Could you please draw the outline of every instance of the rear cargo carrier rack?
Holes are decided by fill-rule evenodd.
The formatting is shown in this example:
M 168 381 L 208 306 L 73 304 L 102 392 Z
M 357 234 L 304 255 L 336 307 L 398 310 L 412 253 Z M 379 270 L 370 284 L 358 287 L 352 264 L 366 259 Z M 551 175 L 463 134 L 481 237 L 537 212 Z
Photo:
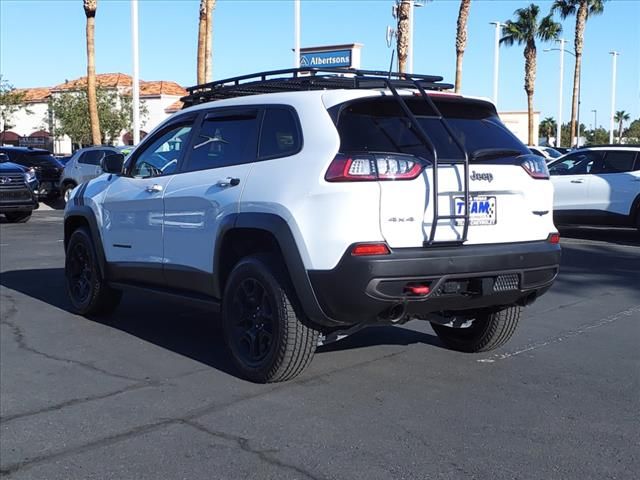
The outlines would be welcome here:
M 377 89 L 388 90 L 401 108 L 424 147 L 431 153 L 433 159 L 431 163 L 433 184 L 431 189 L 434 215 L 428 239 L 424 242 L 423 246 L 440 246 L 464 243 L 467 239 L 469 223 L 469 154 L 427 92 L 450 90 L 454 85 L 442 83 L 443 77 L 439 76 L 342 68 L 295 68 L 262 72 L 220 80 L 187 88 L 189 94 L 181 99 L 184 104 L 184 108 L 217 100 L 245 96 L 281 92 L 348 89 Z M 417 90 L 416 95 L 427 103 L 433 113 L 429 118 L 438 120 L 456 145 L 464 153 L 464 158 L 439 159 L 435 146 L 399 92 L 399 89 Z M 438 166 L 463 165 L 464 172 L 461 191 L 452 193 L 464 196 L 464 214 L 440 215 L 439 211 Z M 462 221 L 462 233 L 457 241 L 435 242 L 437 228 L 443 219 L 451 222 Z

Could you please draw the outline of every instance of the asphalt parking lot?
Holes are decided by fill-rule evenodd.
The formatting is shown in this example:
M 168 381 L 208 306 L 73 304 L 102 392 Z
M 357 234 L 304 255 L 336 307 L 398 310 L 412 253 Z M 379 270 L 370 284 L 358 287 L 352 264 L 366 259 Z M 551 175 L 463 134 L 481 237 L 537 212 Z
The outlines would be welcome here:
M 632 479 L 640 472 L 640 238 L 633 230 L 575 229 L 564 231 L 562 271 L 552 290 L 527 310 L 517 332 L 507 347 L 487 354 L 471 355 L 444 350 L 427 324 L 415 321 L 404 326 L 367 329 L 343 341 L 319 349 L 309 370 L 291 383 L 255 386 L 234 376 L 214 314 L 156 296 L 127 293 L 116 314 L 98 323 L 69 313 L 63 285 L 62 211 L 37 211 L 28 224 L 0 224 L 0 472 L 10 479 L 250 479 Z

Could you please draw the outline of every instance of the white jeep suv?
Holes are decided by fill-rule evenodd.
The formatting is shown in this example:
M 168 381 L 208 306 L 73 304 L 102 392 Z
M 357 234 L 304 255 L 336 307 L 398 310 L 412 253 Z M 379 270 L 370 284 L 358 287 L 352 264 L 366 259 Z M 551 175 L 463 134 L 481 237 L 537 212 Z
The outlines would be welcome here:
M 512 336 L 522 308 L 548 290 L 558 273 L 560 254 L 559 237 L 552 221 L 552 187 L 544 159 L 533 155 L 500 121 L 492 103 L 442 92 L 451 87 L 439 77 L 334 69 L 303 69 L 260 73 L 191 88 L 183 109 L 156 128 L 131 154 L 123 168 L 123 156 L 106 156 L 102 163 L 106 173 L 74 190 L 65 211 L 66 284 L 74 310 L 86 315 L 108 312 L 116 307 L 123 288 L 143 288 L 207 302 L 221 312 L 225 337 L 233 360 L 242 375 L 257 382 L 288 380 L 303 371 L 318 345 L 369 325 L 400 324 L 414 318 L 430 321 L 444 345 L 471 353 L 497 348 Z

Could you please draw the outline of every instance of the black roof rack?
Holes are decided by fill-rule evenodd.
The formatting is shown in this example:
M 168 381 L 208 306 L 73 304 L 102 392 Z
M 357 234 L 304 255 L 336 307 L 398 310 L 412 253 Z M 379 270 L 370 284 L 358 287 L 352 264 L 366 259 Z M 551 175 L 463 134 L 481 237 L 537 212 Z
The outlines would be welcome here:
M 444 79 L 440 76 L 411 74 L 344 68 L 295 68 L 262 72 L 220 80 L 187 88 L 189 94 L 181 99 L 185 108 L 194 105 L 220 99 L 259 94 L 292 91 L 343 89 L 387 89 L 390 84 L 395 88 L 405 88 L 416 89 L 417 84 L 425 90 L 443 90 L 452 89 L 453 85 L 440 82 Z

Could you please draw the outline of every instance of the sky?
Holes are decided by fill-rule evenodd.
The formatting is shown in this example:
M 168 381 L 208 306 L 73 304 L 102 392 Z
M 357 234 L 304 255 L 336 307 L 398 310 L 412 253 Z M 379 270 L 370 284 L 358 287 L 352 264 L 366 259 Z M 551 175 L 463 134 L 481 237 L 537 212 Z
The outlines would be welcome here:
M 17 88 L 53 86 L 86 74 L 85 18 L 81 0 L 0 0 L 0 75 Z M 597 116 L 597 124 L 607 128 L 611 108 L 612 58 L 608 51 L 619 51 L 615 109 L 629 112 L 633 120 L 640 117 L 640 0 L 608 0 L 603 15 L 591 17 L 587 24 L 583 57 L 581 122 L 591 129 Z M 213 80 L 260 71 L 292 67 L 294 39 L 293 26 L 293 2 L 289 0 L 218 0 L 214 13 Z M 184 86 L 195 84 L 199 0 L 139 0 L 140 77 L 144 80 L 173 80 Z M 358 42 L 363 44 L 361 68 L 388 70 L 391 54 L 385 39 L 386 25 L 395 26 L 391 13 L 394 0 L 301 0 L 301 47 Z M 492 97 L 494 28 L 489 22 L 512 19 L 514 10 L 529 5 L 529 0 L 472 0 L 468 27 L 468 43 L 464 58 L 462 91 L 465 95 Z M 440 75 L 453 84 L 455 75 L 455 39 L 459 0 L 434 0 L 415 10 L 414 51 L 414 72 Z M 130 13 L 130 2 L 126 0 L 99 0 L 96 21 L 96 64 L 98 73 L 132 73 Z M 522 46 L 500 48 L 499 111 L 526 111 L 526 96 L 524 90 L 524 60 Z M 543 52 L 555 44 L 539 44 L 534 104 L 541 117 L 557 117 L 559 85 L 559 51 Z M 572 55 L 565 55 L 563 123 L 570 117 L 574 64 Z M 563 21 L 562 37 L 569 40 L 565 48 L 573 50 L 575 16 Z M 547 14 L 553 2 L 537 0 L 542 13 Z

